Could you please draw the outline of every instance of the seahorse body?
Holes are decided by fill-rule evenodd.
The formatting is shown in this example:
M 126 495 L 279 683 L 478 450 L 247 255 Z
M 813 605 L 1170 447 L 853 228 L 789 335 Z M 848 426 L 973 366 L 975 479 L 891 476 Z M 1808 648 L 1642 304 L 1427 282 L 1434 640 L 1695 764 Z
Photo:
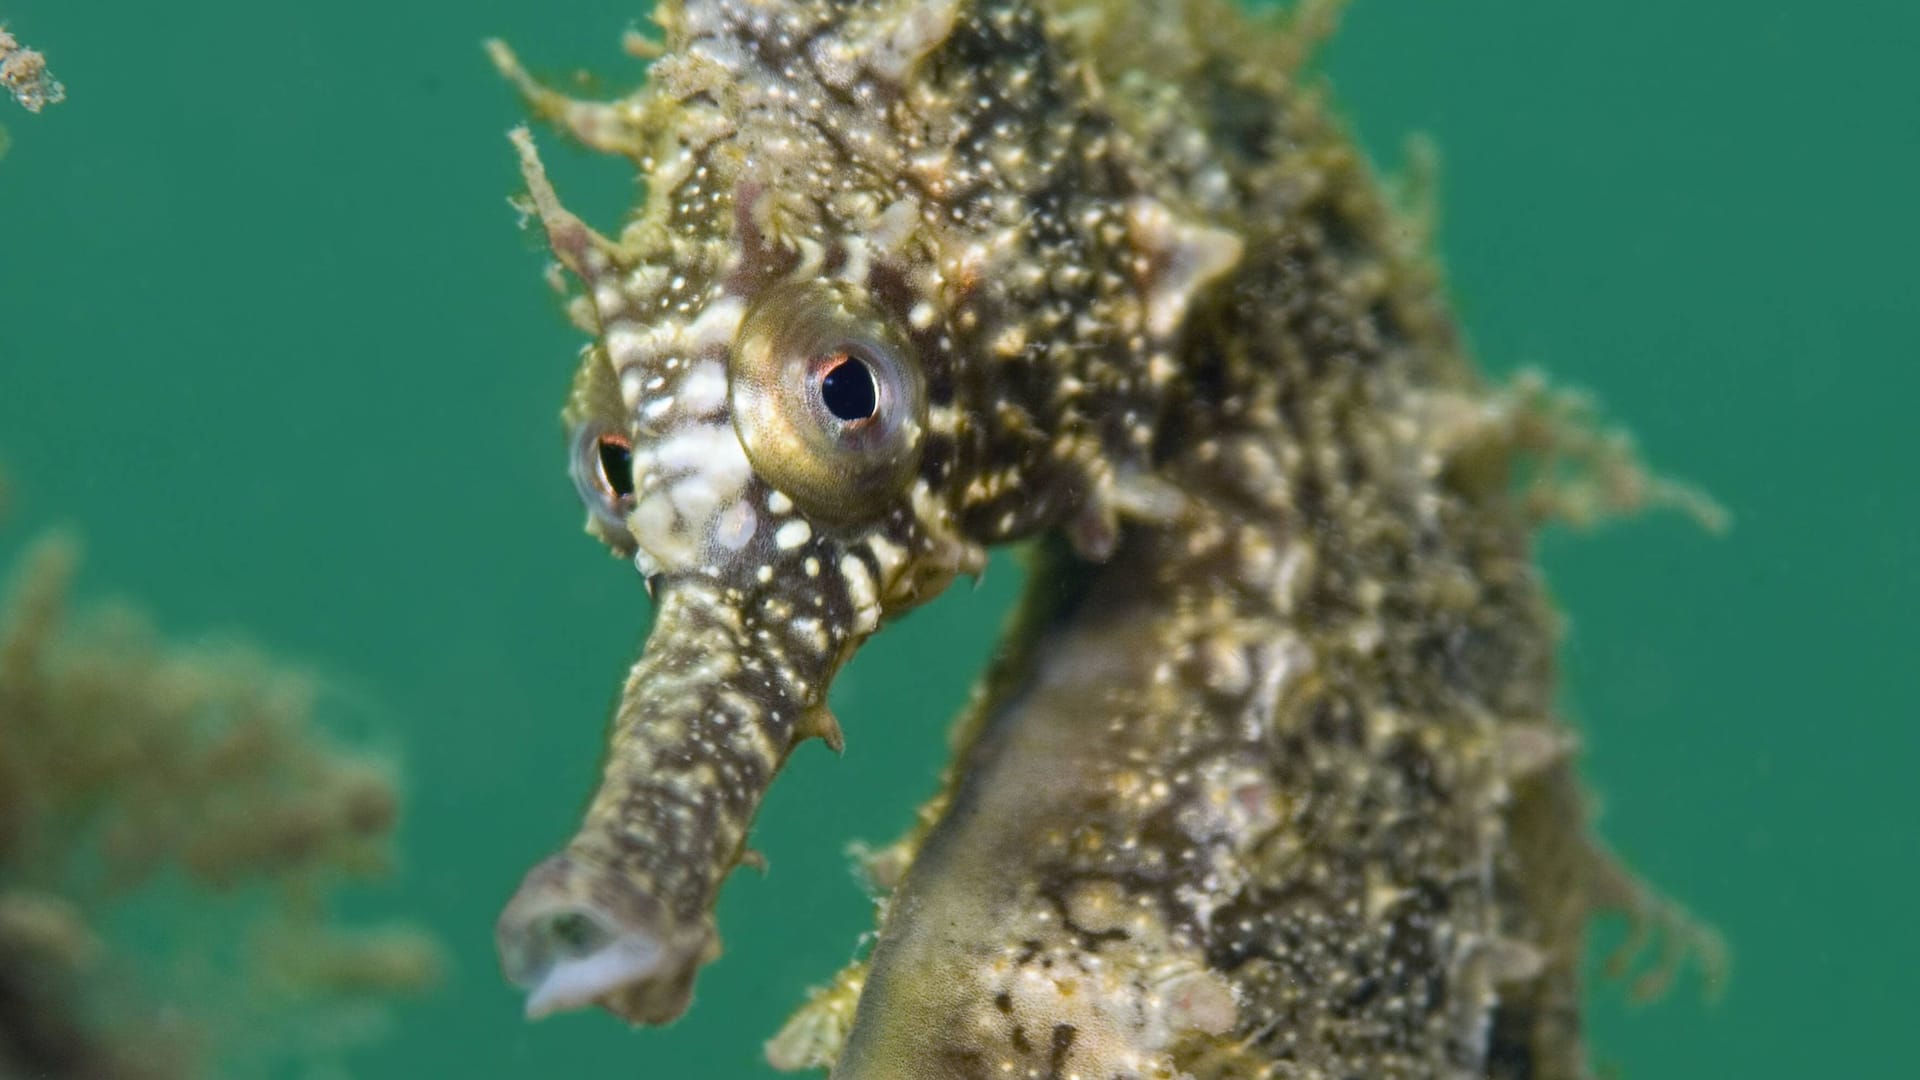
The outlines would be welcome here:
M 1389 208 L 1355 149 L 1298 74 L 1322 6 L 1278 29 L 1213 0 L 1144 5 L 1063 0 L 691 0 L 656 11 L 666 39 L 642 89 L 610 104 L 575 103 L 536 85 L 498 51 L 537 109 L 584 141 L 634 159 L 648 196 L 618 238 L 599 237 L 561 207 L 522 135 L 528 185 L 557 257 L 581 284 L 574 315 L 592 335 L 567 413 L 592 532 L 634 560 L 661 603 L 654 631 L 616 709 L 607 774 L 577 837 L 532 872 L 500 921 L 502 957 L 536 1013 L 596 1002 L 635 1022 L 671 1020 L 717 941 L 711 910 L 766 787 L 799 738 L 842 736 L 823 704 L 830 679 L 862 639 L 980 563 L 989 545 L 1039 537 L 1047 567 L 978 708 L 936 824 L 891 852 L 913 863 L 888 904 L 870 968 L 841 982 L 860 997 L 850 1033 L 826 1022 L 797 1061 L 833 1061 L 837 1077 L 1581 1077 L 1577 966 L 1586 918 L 1624 891 L 1587 837 L 1551 700 L 1554 622 L 1528 551 L 1540 505 L 1514 491 L 1520 461 L 1561 444 L 1526 399 L 1484 390 L 1459 349 L 1416 225 Z

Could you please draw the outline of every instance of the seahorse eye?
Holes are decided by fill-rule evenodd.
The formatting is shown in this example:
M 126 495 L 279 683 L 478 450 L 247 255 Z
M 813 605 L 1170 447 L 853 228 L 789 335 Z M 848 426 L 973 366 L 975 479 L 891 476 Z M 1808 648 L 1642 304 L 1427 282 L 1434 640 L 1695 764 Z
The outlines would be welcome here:
M 925 378 L 911 348 L 861 292 L 843 283 L 777 286 L 748 312 L 733 352 L 731 378 L 734 423 L 753 467 L 767 483 L 792 497 L 802 510 L 827 522 L 847 522 L 879 515 L 918 465 L 926 410 Z
M 610 541 L 623 542 L 627 539 L 626 518 L 632 507 L 635 492 L 632 461 L 632 445 L 630 437 L 621 432 L 591 423 L 580 427 L 574 434 L 569 470 L 579 495 Z

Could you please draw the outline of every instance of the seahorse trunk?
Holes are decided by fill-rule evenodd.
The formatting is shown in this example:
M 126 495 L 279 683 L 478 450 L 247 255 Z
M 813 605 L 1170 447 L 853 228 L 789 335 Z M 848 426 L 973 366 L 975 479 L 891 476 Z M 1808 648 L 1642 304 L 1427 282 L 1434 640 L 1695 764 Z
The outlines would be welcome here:
M 766 643 L 722 590 L 697 579 L 666 585 L 654 631 L 626 681 L 612 721 L 605 773 L 580 830 L 565 848 L 532 869 L 497 923 L 497 939 L 506 975 L 528 991 L 527 1012 L 533 1016 L 598 1003 L 633 1023 L 665 1023 L 685 1010 L 697 968 L 719 952 L 711 914 L 717 891 L 742 855 L 746 833 L 767 788 L 793 747 L 804 715 L 825 678 L 770 659 Z

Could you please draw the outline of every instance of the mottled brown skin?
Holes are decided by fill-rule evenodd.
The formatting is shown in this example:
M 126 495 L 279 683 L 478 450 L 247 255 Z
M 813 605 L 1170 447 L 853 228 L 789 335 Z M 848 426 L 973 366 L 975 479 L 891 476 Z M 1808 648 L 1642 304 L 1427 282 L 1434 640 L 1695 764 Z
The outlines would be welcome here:
M 617 708 L 607 775 L 575 840 L 531 874 L 499 925 L 503 956 L 537 1013 L 596 1002 L 633 1021 L 664 1022 L 685 1007 L 696 967 L 716 946 L 710 911 L 766 786 L 800 737 L 840 737 L 822 702 L 833 675 L 861 640 L 1008 541 L 1043 538 L 1048 568 L 978 711 L 939 822 L 881 860 L 913 863 L 887 910 L 869 971 L 849 973 L 833 994 L 860 996 L 850 1033 L 844 999 L 822 998 L 772 1049 L 780 1063 L 836 1065 L 836 1077 L 1580 1077 L 1576 972 L 1584 923 L 1621 881 L 1589 844 L 1551 705 L 1554 623 L 1528 552 L 1538 506 L 1515 495 L 1516 470 L 1541 443 L 1539 417 L 1479 386 L 1458 348 L 1415 222 L 1389 210 L 1358 153 L 1298 76 L 1325 5 L 1280 30 L 1210 0 L 1158 5 L 1016 0 L 704 0 L 665 8 L 663 56 L 635 96 L 600 106 L 569 101 L 531 83 L 502 48 L 496 56 L 541 112 L 589 143 L 632 157 L 649 195 L 618 239 L 599 238 L 561 207 L 522 136 L 533 205 L 581 292 L 575 318 L 594 335 L 568 413 L 578 448 L 632 447 L 631 477 L 576 449 L 594 532 L 636 563 L 661 600 L 656 628 Z M 813 374 L 850 351 L 884 375 L 874 428 L 822 418 Z
M 1191 81 L 1173 99 L 1159 79 L 1125 110 L 1144 145 L 1208 136 L 1195 161 L 1239 156 L 1226 223 L 1246 240 L 1246 255 L 1189 322 L 1180 395 L 1164 420 L 1156 468 L 1189 498 L 1176 521 L 1137 528 L 1028 652 L 962 768 L 955 802 L 892 903 L 839 1076 L 1139 1075 L 1256 1076 L 1579 1075 L 1577 1026 L 1535 1009 L 1535 1000 L 1570 1002 L 1579 924 L 1544 926 L 1527 907 L 1507 816 L 1519 807 L 1501 753 L 1505 729 L 1549 732 L 1552 628 L 1527 550 L 1528 523 L 1507 490 L 1497 432 L 1457 426 L 1475 398 L 1425 269 L 1405 251 L 1354 150 L 1311 101 L 1267 85 L 1225 33 L 1163 63 Z M 1583 851 L 1577 803 L 1561 774 L 1528 781 L 1549 812 L 1528 818 L 1542 848 Z M 1249 111 L 1181 102 L 1281 102 L 1249 129 Z M 980 1013 L 986 1027 L 940 1021 Z

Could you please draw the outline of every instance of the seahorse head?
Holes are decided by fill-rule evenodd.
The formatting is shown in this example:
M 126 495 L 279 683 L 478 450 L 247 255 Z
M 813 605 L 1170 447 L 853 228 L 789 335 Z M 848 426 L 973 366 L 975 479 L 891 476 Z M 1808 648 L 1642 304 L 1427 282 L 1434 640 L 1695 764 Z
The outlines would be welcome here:
M 503 961 L 536 1013 L 597 1002 L 635 1021 L 664 1022 L 685 1007 L 694 968 L 716 948 L 710 908 L 722 878 L 738 860 L 761 793 L 797 742 L 812 734 L 840 743 L 824 698 L 836 670 L 881 623 L 983 565 L 985 545 L 1065 524 L 1092 555 L 1109 547 L 1127 466 L 1150 452 L 1153 412 L 1167 381 L 1164 350 L 1191 286 L 1233 261 L 1230 237 L 1194 245 L 1081 112 L 1085 80 L 1051 65 L 1048 27 L 1029 5 L 932 0 L 707 0 L 660 8 L 666 43 L 642 90 L 611 104 L 574 103 L 529 82 L 503 50 L 496 55 L 541 111 L 586 142 L 631 157 L 644 179 L 644 202 L 616 239 L 597 235 L 559 204 L 525 132 L 516 134 L 532 199 L 557 258 L 577 282 L 576 319 L 592 331 L 567 409 L 573 477 L 589 510 L 589 530 L 633 562 L 659 603 L 654 629 L 617 705 L 606 775 L 579 836 L 531 873 L 499 924 Z

